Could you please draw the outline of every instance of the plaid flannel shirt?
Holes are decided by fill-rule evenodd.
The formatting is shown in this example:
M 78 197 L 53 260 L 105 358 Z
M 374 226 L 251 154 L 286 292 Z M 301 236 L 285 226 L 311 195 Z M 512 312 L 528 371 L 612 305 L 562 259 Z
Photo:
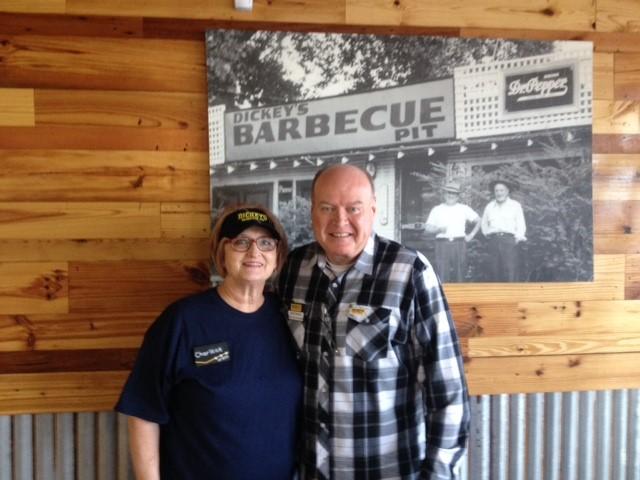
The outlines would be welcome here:
M 436 275 L 425 257 L 392 241 L 373 235 L 354 265 L 338 279 L 327 266 L 326 257 L 316 242 L 292 251 L 279 279 L 279 289 L 287 312 L 288 322 L 300 351 L 305 380 L 303 431 L 303 478 L 318 480 L 454 479 L 458 462 L 465 452 L 469 419 L 468 396 L 457 337 L 445 297 Z

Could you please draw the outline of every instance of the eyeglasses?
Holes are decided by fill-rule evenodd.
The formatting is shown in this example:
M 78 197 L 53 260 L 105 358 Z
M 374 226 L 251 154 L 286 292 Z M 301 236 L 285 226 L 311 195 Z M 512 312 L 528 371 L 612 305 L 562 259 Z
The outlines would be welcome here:
M 278 240 L 273 238 L 264 236 L 254 239 L 242 236 L 229 240 L 229 243 L 234 250 L 240 252 L 248 252 L 254 242 L 259 250 L 263 252 L 273 251 L 277 248 Z

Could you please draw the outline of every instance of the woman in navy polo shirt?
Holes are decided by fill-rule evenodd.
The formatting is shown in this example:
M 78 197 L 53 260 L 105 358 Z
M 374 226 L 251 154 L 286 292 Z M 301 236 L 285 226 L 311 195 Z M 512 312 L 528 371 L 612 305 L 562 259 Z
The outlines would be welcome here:
M 289 332 L 282 317 L 279 301 L 274 295 L 264 292 L 265 282 L 280 269 L 287 255 L 287 242 L 282 226 L 271 212 L 257 205 L 245 205 L 224 210 L 212 231 L 211 254 L 217 270 L 224 280 L 218 287 L 180 300 L 168 307 L 147 331 L 135 364 L 115 410 L 128 415 L 131 456 L 137 480 L 158 479 L 286 480 L 295 476 L 297 424 L 302 391 L 301 378 Z

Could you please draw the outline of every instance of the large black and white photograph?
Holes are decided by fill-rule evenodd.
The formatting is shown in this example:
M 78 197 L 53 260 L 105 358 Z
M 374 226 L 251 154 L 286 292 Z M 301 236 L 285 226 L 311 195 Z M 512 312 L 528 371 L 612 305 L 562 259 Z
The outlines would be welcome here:
M 444 283 L 483 282 L 579 282 L 593 280 L 592 141 L 592 43 L 575 41 L 527 41 L 495 39 L 261 31 L 213 30 L 206 33 L 212 219 L 227 205 L 240 202 L 259 203 L 271 209 L 281 219 L 292 247 L 314 240 L 311 225 L 311 182 L 318 169 L 334 164 L 351 164 L 365 169 L 373 179 L 377 205 L 375 232 L 424 253 Z

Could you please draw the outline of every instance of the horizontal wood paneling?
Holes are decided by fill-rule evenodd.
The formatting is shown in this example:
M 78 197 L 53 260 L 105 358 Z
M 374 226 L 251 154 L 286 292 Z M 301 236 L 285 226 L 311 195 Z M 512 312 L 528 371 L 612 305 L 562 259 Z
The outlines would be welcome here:
M 626 283 L 625 298 L 638 300 L 640 297 L 640 255 L 635 254 L 633 255 L 627 255 L 626 260 L 626 268 L 625 272 L 626 278 Z
M 616 32 L 620 31 L 640 33 L 640 15 L 637 0 L 597 0 L 597 31 Z
M 640 220 L 638 213 L 640 210 L 640 202 L 636 201 L 604 201 L 598 200 L 594 202 L 594 216 L 596 235 L 605 234 L 631 234 L 640 232 Z
M 636 321 L 640 313 L 640 301 L 569 301 L 547 302 L 522 302 L 484 305 L 454 304 L 451 308 L 459 335 L 463 338 L 486 338 L 541 337 L 546 336 L 551 338 L 556 337 L 584 335 L 590 336 L 600 334 L 640 335 L 640 323 Z
M 82 125 L 116 127 L 129 127 L 183 129 L 207 130 L 207 96 L 199 93 L 164 92 L 51 90 L 37 89 L 35 93 L 35 123 L 40 126 L 67 125 Z
M 66 13 L 80 15 L 115 15 L 184 18 L 238 20 L 248 21 L 255 20 L 278 22 L 298 22 L 302 19 L 312 23 L 344 23 L 344 1 L 338 0 L 306 0 L 302 3 L 291 0 L 274 1 L 264 0 L 258 0 L 254 2 L 253 12 L 246 12 L 235 10 L 232 3 L 221 0 L 185 0 L 179 3 L 171 0 L 147 0 L 143 2 L 132 2 L 125 0 L 96 1 L 92 0 L 66 0 Z
M 39 127 L 33 128 L 16 127 L 0 128 L 0 145 L 4 149 L 32 149 L 35 145 L 40 149 L 64 149 L 97 150 L 103 151 L 110 150 L 176 151 L 194 151 L 205 152 L 208 148 L 207 134 L 203 131 L 184 129 L 162 129 L 161 134 L 157 129 L 121 127 L 65 126 Z
M 0 239 L 60 239 L 121 238 L 158 237 L 160 233 L 160 205 L 156 203 L 116 202 L 105 203 L 89 202 L 60 203 L 48 202 L 0 202 Z
M 70 267 L 70 313 L 151 311 L 159 311 L 178 298 L 208 288 L 209 279 L 208 267 L 204 262 L 172 261 L 149 261 L 145 262 L 135 261 L 125 261 L 121 262 L 71 262 Z
M 622 135 L 608 134 L 600 134 L 593 137 L 593 153 L 626 153 L 635 154 L 640 152 L 640 134 L 626 134 Z
M 119 0 L 26 1 L 3 3 L 0 14 L 0 105 L 14 105 L 0 110 L 0 365 L 0 412 L 91 411 L 112 408 L 144 330 L 167 304 L 182 296 L 208 287 L 209 188 L 205 61 L 203 35 L 206 28 L 256 28 L 374 33 L 426 34 L 548 40 L 565 39 L 594 41 L 594 214 L 595 282 L 538 284 L 445 284 L 463 346 L 471 391 L 475 394 L 637 387 L 640 298 L 640 187 L 639 11 L 635 0 L 483 1 L 361 0 L 256 1 L 253 12 L 237 12 L 229 2 L 150 0 L 142 3 Z
M 28 314 L 0 315 L 0 352 L 25 352 L 37 350 L 70 350 L 136 348 L 140 345 L 143 334 L 159 313 L 159 310 L 154 312 L 129 313 L 131 312 L 111 313 L 61 314 Z
M 3 0 L 1 8 L 6 12 L 18 12 L 41 13 L 64 13 L 66 0 Z
M 640 53 L 617 53 L 615 56 L 615 75 L 614 79 L 615 97 L 619 99 L 627 99 L 640 100 Z
M 113 372 L 76 372 L 54 373 L 10 374 L 0 374 L 0 411 L 17 413 L 77 412 L 112 410 L 128 374 L 125 370 Z
M 57 263 L 0 263 L 0 314 L 51 313 L 63 313 L 68 311 L 68 265 L 62 261 Z
M 593 59 L 594 72 L 593 82 L 594 92 L 593 90 L 594 99 L 599 100 L 614 100 L 614 54 L 610 53 L 599 53 L 595 52 Z
M 35 122 L 34 93 L 32 89 L 0 88 L 0 112 L 3 112 L 0 116 L 0 126 L 34 126 Z
M 596 254 L 621 253 L 626 253 L 631 254 L 636 253 L 640 253 L 640 234 L 623 234 L 619 235 L 615 234 L 609 234 L 605 235 L 597 235 L 594 240 L 594 249 Z
M 0 12 L 0 31 L 6 35 L 17 35 L 28 34 L 64 36 L 66 35 L 108 37 L 143 37 L 143 19 L 130 17 L 99 17 L 75 16 L 59 14 L 41 14 L 35 13 L 19 15 Z M 25 1 L 17 0 L 22 6 L 27 12 Z M 53 4 L 52 0 L 43 0 L 43 3 Z M 6 2 L 2 2 L 2 10 L 7 11 L 5 7 Z
M 593 130 L 594 134 L 636 134 L 640 133 L 640 102 L 632 101 L 615 101 L 595 100 L 593 103 Z
M 163 203 L 161 209 L 161 220 L 162 236 L 172 238 L 186 237 L 197 238 L 208 238 L 210 233 L 211 221 L 211 214 L 208 201 L 207 203 Z
M 35 88 L 59 88 L 111 90 L 157 91 L 162 92 L 190 92 L 201 93 L 206 91 L 204 42 L 173 40 L 139 39 L 133 43 L 127 39 L 88 37 L 65 37 L 26 35 L 22 36 L 0 35 L 0 86 L 20 86 L 29 85 Z
M 209 170 L 207 155 L 203 152 L 184 152 L 106 151 L 58 150 L 0 150 L 2 169 L 0 173 L 0 201 L 123 201 L 158 202 L 163 200 L 208 202 Z
M 98 349 L 48 350 L 9 352 L 0 352 L 0 363 L 3 367 L 3 374 L 9 374 L 22 373 L 26 374 L 33 373 L 51 373 L 115 371 L 129 371 L 133 366 L 139 345 L 135 348 L 125 349 Z
M 640 384 L 637 367 L 640 363 L 640 353 L 617 353 L 615 354 L 566 355 L 518 357 L 508 357 L 501 361 L 495 358 L 474 358 L 466 363 L 467 377 L 471 394 L 524 393 L 628 388 L 637 388 Z
M 86 239 L 64 240 L 6 240 L 0 239 L 0 262 L 4 261 L 19 262 L 80 261 L 131 260 L 158 260 L 169 259 L 184 260 L 196 258 L 207 258 L 209 250 L 208 239 L 204 238 L 161 238 L 157 239 L 136 238 L 132 239 Z
M 420 25 L 478 27 L 492 27 L 497 28 L 509 25 L 514 28 L 532 28 L 554 30 L 589 30 L 593 28 L 596 13 L 592 0 L 566 0 L 552 3 L 542 0 L 483 0 L 472 2 L 461 0 L 443 2 L 435 0 L 404 0 L 392 2 L 381 0 L 347 0 L 346 23 L 353 24 L 375 24 Z
M 625 335 L 619 333 L 605 334 L 580 334 L 571 336 L 565 335 L 509 337 L 507 336 L 495 337 L 469 338 L 468 343 L 468 356 L 473 358 L 482 357 L 555 355 L 570 355 L 600 353 L 640 352 L 640 331 Z

